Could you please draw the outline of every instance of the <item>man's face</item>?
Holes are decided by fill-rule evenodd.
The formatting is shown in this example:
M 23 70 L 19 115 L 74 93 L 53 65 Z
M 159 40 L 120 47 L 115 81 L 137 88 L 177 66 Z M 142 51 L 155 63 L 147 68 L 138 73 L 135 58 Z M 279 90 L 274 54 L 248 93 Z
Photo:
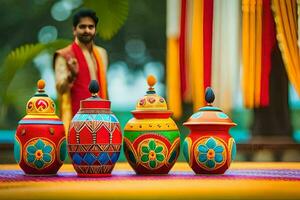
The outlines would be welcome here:
M 77 26 L 73 28 L 73 32 L 74 36 L 78 38 L 78 40 L 82 43 L 87 44 L 93 41 L 94 38 L 96 33 L 96 29 L 95 24 L 92 18 L 88 17 L 84 17 L 82 18 L 81 18 Z

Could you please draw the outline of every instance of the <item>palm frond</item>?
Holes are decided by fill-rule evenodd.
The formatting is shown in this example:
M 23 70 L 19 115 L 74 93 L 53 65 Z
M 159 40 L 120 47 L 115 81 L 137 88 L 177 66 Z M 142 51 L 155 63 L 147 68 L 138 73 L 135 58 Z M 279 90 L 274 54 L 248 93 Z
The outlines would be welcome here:
M 7 87 L 7 92 L 5 98 L 6 103 L 5 106 L 9 106 L 13 107 L 15 111 L 14 115 L 19 116 L 24 116 L 25 112 L 25 106 L 27 102 L 30 98 L 36 91 L 36 87 L 35 87 L 40 76 L 40 73 L 38 69 L 34 67 L 25 67 L 20 69 L 19 69 L 13 79 L 10 83 L 8 89 Z
M 9 86 L 14 77 L 18 70 L 22 68 L 32 62 L 33 59 L 40 53 L 45 50 L 49 50 L 52 51 L 56 49 L 61 48 L 67 45 L 67 44 L 71 42 L 67 40 L 58 40 L 45 44 L 38 43 L 36 44 L 27 44 L 20 47 L 11 52 L 5 59 L 3 63 L 0 68 L 0 99 L 2 102 L 6 100 L 5 96 L 7 96 L 7 89 Z
M 128 16 L 128 11 L 129 7 L 128 4 L 128 0 L 96 0 L 98 1 L 92 0 L 85 0 L 84 2 L 84 6 L 93 9 L 97 14 L 99 18 L 99 22 L 97 26 L 97 29 L 100 37 L 106 40 L 108 40 L 112 38 L 119 30 L 124 24 Z

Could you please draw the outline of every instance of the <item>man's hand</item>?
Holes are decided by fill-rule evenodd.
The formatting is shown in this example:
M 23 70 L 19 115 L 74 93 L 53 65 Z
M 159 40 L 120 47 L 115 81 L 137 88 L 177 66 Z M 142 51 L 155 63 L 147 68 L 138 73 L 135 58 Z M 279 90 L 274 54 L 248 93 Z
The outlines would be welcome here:
M 68 60 L 68 64 L 67 66 L 69 71 L 68 76 L 68 80 L 70 84 L 72 84 L 76 78 L 78 74 L 79 70 L 78 63 L 76 59 L 75 58 L 71 58 Z

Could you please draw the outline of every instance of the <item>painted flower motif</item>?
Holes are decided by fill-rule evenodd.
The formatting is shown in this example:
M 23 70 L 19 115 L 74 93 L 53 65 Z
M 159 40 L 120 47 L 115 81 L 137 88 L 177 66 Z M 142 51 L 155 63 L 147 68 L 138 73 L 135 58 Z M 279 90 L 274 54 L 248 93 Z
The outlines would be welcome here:
M 216 114 L 218 118 L 223 119 L 225 119 L 230 118 L 224 113 L 220 112 Z
M 46 145 L 43 140 L 39 139 L 38 139 L 36 143 L 33 145 L 29 145 L 27 148 L 27 161 L 35 166 L 39 169 L 43 168 L 45 164 L 51 162 L 52 158 L 51 154 L 50 154 L 53 149 L 50 145 Z
M 198 146 L 199 156 L 198 158 L 201 163 L 202 163 L 209 168 L 211 168 L 211 169 L 215 167 L 216 163 L 221 163 L 223 160 L 222 152 L 224 151 L 224 147 L 217 144 L 214 138 L 210 137 L 206 142 L 205 145 L 202 144 Z
M 48 102 L 43 99 L 38 99 L 35 103 L 35 105 L 38 111 L 41 111 L 39 112 L 46 110 L 48 107 L 49 106 Z
M 148 102 L 152 104 L 156 101 L 155 98 L 151 97 L 150 97 L 146 99 L 148 100 Z
M 140 107 L 141 106 L 145 105 L 146 102 L 145 99 L 141 99 L 139 102 Z
M 233 138 L 230 139 L 231 143 L 231 159 L 232 161 L 235 160 L 236 156 L 236 150 L 237 152 L 236 145 L 236 144 Z
M 164 99 L 162 98 L 161 98 L 158 100 L 162 103 L 164 103 Z
M 201 117 L 203 114 L 203 112 L 198 112 L 194 113 L 191 117 L 192 119 L 196 119 Z
M 32 110 L 33 106 L 33 103 L 30 101 L 27 106 L 28 110 Z
M 162 152 L 164 147 L 156 144 L 154 140 L 150 140 L 148 144 L 148 146 L 142 146 L 142 154 L 141 161 L 145 163 L 149 162 L 149 166 L 152 168 L 154 168 L 157 166 L 158 162 L 162 162 L 165 158 L 165 157 Z

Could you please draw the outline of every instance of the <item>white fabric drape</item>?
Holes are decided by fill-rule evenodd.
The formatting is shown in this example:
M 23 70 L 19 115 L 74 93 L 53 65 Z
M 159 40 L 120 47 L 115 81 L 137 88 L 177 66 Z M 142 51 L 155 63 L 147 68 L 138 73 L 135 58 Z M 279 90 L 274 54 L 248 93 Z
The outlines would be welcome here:
M 216 99 L 214 105 L 220 107 L 225 112 L 229 112 L 232 108 L 237 106 L 237 103 L 241 108 L 241 102 L 239 97 L 241 96 L 240 78 L 240 53 L 241 49 L 240 45 L 241 24 L 241 0 L 215 0 L 214 3 L 213 34 L 212 59 L 212 87 L 216 94 Z

